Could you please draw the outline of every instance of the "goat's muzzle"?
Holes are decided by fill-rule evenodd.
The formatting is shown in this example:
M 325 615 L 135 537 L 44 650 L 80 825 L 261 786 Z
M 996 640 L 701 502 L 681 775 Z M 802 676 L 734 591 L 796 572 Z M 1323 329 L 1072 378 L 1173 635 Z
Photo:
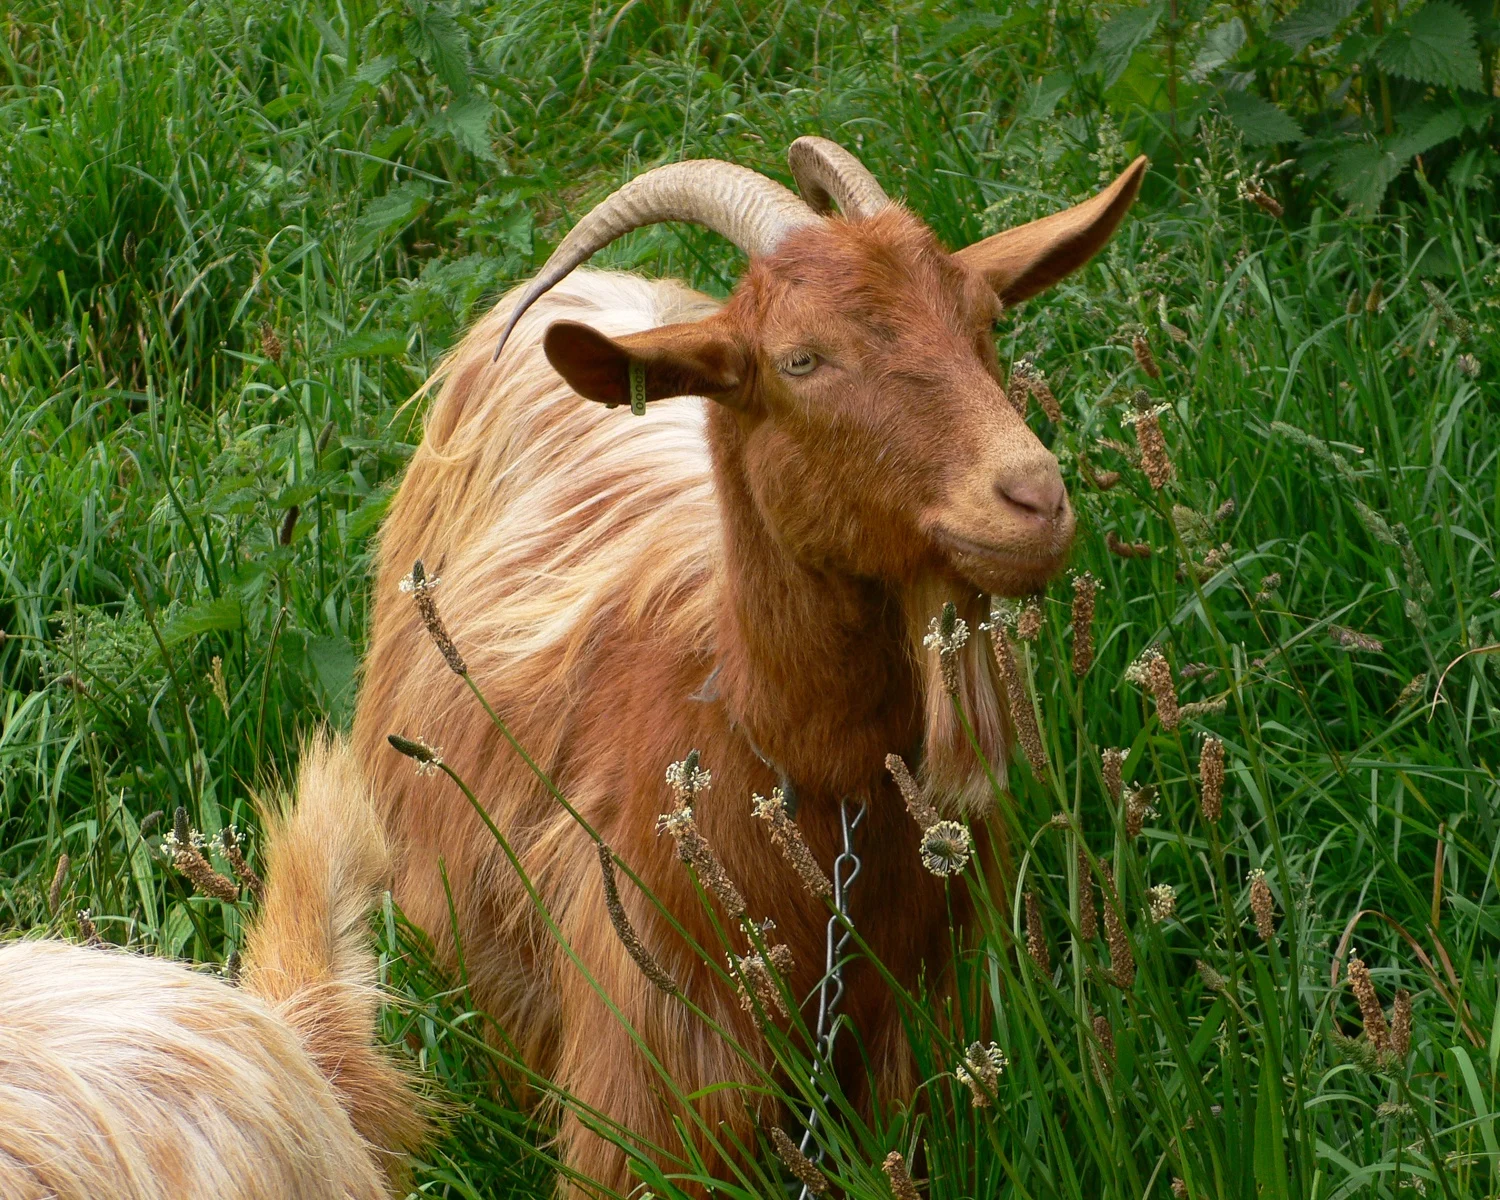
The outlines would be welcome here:
M 989 473 L 983 486 L 976 478 L 959 499 L 934 515 L 928 529 L 955 571 L 980 589 L 1003 595 L 1022 595 L 1038 590 L 1062 569 L 1073 539 L 1075 520 L 1055 457 L 1038 447 L 1036 453 L 1003 462 Z

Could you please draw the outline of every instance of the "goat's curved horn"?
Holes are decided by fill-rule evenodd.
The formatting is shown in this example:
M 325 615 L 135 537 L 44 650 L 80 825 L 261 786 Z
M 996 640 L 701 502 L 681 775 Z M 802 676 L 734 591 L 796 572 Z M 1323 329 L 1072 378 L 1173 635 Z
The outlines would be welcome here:
M 834 201 L 847 219 L 854 221 L 863 220 L 890 203 L 889 198 L 870 171 L 850 152 L 836 143 L 820 137 L 804 136 L 795 140 L 788 149 L 788 161 L 800 194 L 808 205 L 822 215 L 830 212 Z
M 790 231 L 819 222 L 821 217 L 783 186 L 752 170 L 718 160 L 704 159 L 670 164 L 652 169 L 623 185 L 580 220 L 563 240 L 514 306 L 494 351 L 496 360 L 520 317 L 542 295 L 599 250 L 634 229 L 661 222 L 679 220 L 700 224 L 729 239 L 751 257 L 770 254 Z

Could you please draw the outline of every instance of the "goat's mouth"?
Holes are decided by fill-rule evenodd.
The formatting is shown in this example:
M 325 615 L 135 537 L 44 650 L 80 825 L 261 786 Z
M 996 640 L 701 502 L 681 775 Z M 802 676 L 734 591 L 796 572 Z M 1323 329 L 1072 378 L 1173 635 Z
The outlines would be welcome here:
M 1070 538 L 1057 550 L 1016 550 L 970 539 L 939 527 L 932 531 L 935 539 L 942 548 L 954 569 L 971 583 L 991 593 L 1002 595 L 1024 595 L 1034 592 L 1055 576 L 1065 563 Z

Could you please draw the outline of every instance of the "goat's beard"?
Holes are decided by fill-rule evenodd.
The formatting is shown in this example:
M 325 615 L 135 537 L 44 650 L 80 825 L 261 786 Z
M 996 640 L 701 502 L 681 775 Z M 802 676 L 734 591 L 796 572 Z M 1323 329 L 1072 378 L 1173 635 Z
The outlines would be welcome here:
M 1004 695 L 988 632 L 978 627 L 989 619 L 990 597 L 962 584 L 933 575 L 908 587 L 904 596 L 910 647 L 923 696 L 924 732 L 922 759 L 917 777 L 930 803 L 945 816 L 974 817 L 990 811 L 995 798 L 985 762 L 1001 787 L 1007 782 L 1006 757 L 1010 738 Z M 939 655 L 922 644 L 930 623 L 950 600 L 970 633 L 959 653 L 958 698 L 985 761 L 979 758 L 945 688 Z

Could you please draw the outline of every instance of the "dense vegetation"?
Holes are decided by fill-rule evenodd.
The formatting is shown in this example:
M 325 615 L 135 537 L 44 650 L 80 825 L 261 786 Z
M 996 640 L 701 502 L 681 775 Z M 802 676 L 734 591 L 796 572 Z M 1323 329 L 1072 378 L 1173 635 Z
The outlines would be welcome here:
M 932 1197 L 1491 1196 L 1500 1188 L 1497 705 L 1500 362 L 1495 58 L 1500 22 L 1489 0 L 1123 5 L 756 2 L 492 5 L 241 0 L 13 1 L 0 20 L 0 925 L 77 937 L 82 909 L 104 939 L 213 965 L 230 959 L 247 906 L 196 896 L 158 853 L 179 806 L 202 834 L 254 826 L 250 787 L 293 766 L 299 738 L 319 721 L 348 722 L 364 628 L 370 541 L 421 424 L 415 392 L 470 318 L 534 266 L 586 206 L 641 167 L 690 155 L 723 156 L 785 179 L 784 146 L 806 131 L 842 140 L 953 245 L 1078 200 L 1141 150 L 1155 163 L 1134 215 L 1098 264 L 1016 313 L 999 339 L 1002 358 L 1044 371 L 1062 412 L 1029 416 L 1062 460 L 1082 520 L 1075 565 L 1099 579 L 1093 667 L 1075 681 L 1068 580 L 1044 597 L 1040 637 L 1021 643 L 1049 765 L 1016 760 L 995 824 L 1008 823 L 1021 875 L 976 942 L 946 1024 L 913 1002 L 911 1032 L 929 1084 L 913 1109 L 864 1118 L 823 1100 L 824 1169 L 855 1197 L 888 1196 L 881 1159 L 902 1149 Z M 418 1178 L 424 1196 L 530 1195 L 549 1185 L 546 1130 L 526 1114 L 458 983 L 435 973 L 393 908 L 380 925 L 389 985 L 405 998 L 386 1023 L 455 1104 L 449 1132 Z M 671 225 L 633 235 L 600 259 L 727 290 L 739 269 L 732 250 L 704 231 Z M 1111 861 L 1128 932 L 1086 939 L 1078 879 Z M 976 1106 L 953 1072 L 980 1031 L 1009 1056 L 992 1105 Z M 1187 712 L 1178 723 L 1130 665 L 1157 646 Z M 1222 818 L 1203 813 L 1199 763 L 1205 736 L 1225 746 Z M 1137 449 L 1153 421 L 1163 430 L 1174 477 L 1153 487 Z M 781 1169 L 769 1151 L 733 1194 L 772 1194 Z M 1410 1028 L 1383 1044 L 1374 1006 L 1393 1007 L 1406 992 Z M 1100 764 L 1103 748 L 1127 748 L 1126 789 L 1115 799 Z M 1356 952 L 1374 993 L 1361 1010 L 1347 973 Z M 642 1167 L 658 1197 L 675 1181 Z

